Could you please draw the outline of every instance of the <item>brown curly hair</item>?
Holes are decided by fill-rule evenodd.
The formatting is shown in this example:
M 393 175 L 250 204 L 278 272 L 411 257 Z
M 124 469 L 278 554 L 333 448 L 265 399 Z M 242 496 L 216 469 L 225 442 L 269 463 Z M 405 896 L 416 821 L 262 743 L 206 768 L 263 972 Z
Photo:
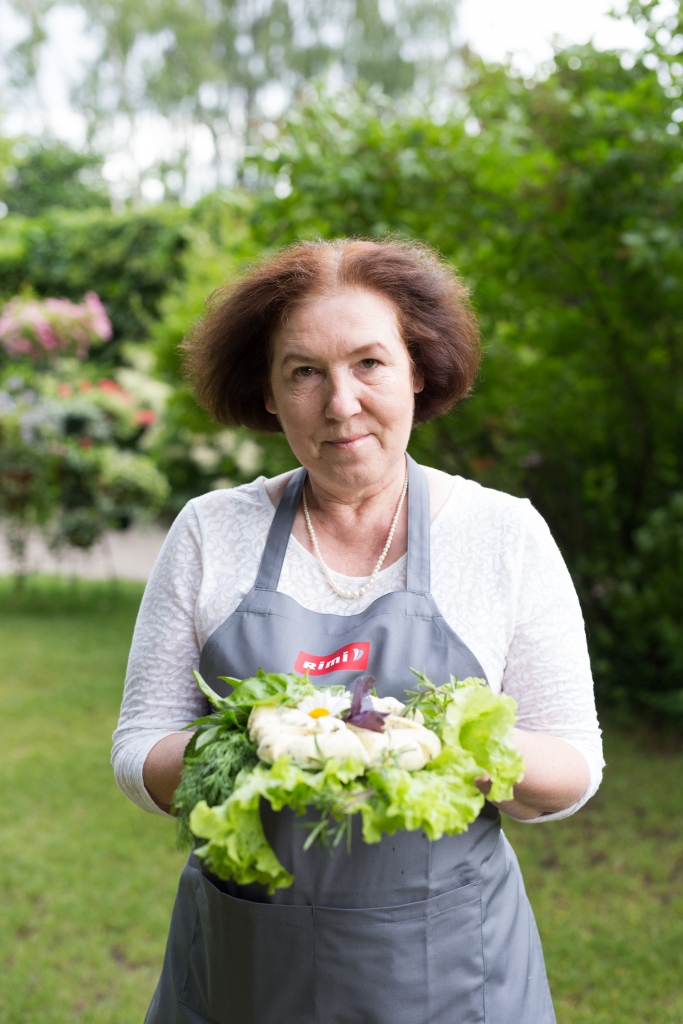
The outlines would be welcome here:
M 266 256 L 243 277 L 216 290 L 207 301 L 207 309 L 183 344 L 187 376 L 194 382 L 196 398 L 218 422 L 272 432 L 282 430 L 276 417 L 265 409 L 264 396 L 269 388 L 271 341 L 287 314 L 305 299 L 343 287 L 368 289 L 388 299 L 396 310 L 400 331 L 416 371 L 424 377 L 424 389 L 415 396 L 415 424 L 422 423 L 447 411 L 472 388 L 480 357 L 479 330 L 468 292 L 453 269 L 425 244 L 393 240 L 344 239 L 297 243 Z

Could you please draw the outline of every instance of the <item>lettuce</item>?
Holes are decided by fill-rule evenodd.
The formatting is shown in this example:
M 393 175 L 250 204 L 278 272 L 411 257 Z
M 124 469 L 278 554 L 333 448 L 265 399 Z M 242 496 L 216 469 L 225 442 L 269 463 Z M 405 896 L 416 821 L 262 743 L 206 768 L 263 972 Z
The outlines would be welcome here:
M 210 871 L 224 879 L 233 878 L 240 886 L 256 882 L 267 886 L 271 895 L 276 889 L 290 886 L 294 879 L 279 862 L 264 834 L 259 812 L 261 794 L 260 779 L 262 768 L 257 766 L 242 779 L 238 778 L 238 784 L 226 802 L 218 807 L 211 809 L 205 801 L 199 802 L 190 815 L 190 828 L 195 835 L 209 841 L 194 850 L 196 855 L 204 860 Z
M 311 830 L 303 848 L 318 839 L 334 848 L 345 836 L 350 841 L 352 815 L 361 814 L 363 840 L 370 845 L 401 829 L 423 831 L 430 840 L 465 831 L 481 812 L 485 799 L 474 781 L 487 773 L 491 780 L 490 800 L 500 801 L 512 798 L 514 783 L 523 778 L 523 760 L 511 737 L 517 706 L 510 696 L 494 694 L 483 680 L 469 679 L 436 687 L 421 675 L 422 689 L 414 692 L 405 713 L 421 710 L 429 727 L 438 732 L 442 741 L 442 753 L 418 772 L 399 769 L 392 757 L 368 767 L 353 759 L 327 761 L 316 768 L 299 765 L 286 756 L 270 766 L 260 763 L 245 765 L 233 780 L 221 803 L 211 807 L 205 798 L 199 801 L 189 815 L 191 833 L 207 841 L 195 851 L 211 871 L 222 878 L 234 878 L 240 885 L 259 881 L 270 891 L 291 885 L 294 880 L 277 859 L 264 834 L 259 813 L 260 800 L 265 799 L 276 812 L 286 807 L 301 815 L 312 810 L 319 812 L 316 820 L 303 823 Z M 229 697 L 213 700 L 217 715 L 199 721 L 208 734 L 207 746 L 222 745 L 236 713 L 263 704 L 295 703 L 313 688 L 306 678 L 260 673 L 250 681 L 227 680 L 235 686 Z M 193 755 L 200 760 L 205 746 Z
M 522 779 L 524 767 L 522 756 L 511 739 L 517 707 L 513 698 L 504 694 L 496 695 L 482 680 L 468 679 L 462 682 L 455 691 L 445 710 L 445 722 L 442 728 L 442 740 L 449 749 L 461 749 L 471 754 L 479 770 L 484 769 L 491 777 L 490 800 L 498 802 L 511 799 L 513 795 L 513 785 Z
M 392 833 L 399 829 L 424 831 L 430 840 L 439 840 L 443 835 L 463 832 L 478 816 L 486 800 L 474 781 L 483 774 L 481 769 L 467 752 L 446 746 L 439 757 L 420 771 L 410 772 L 393 767 L 375 769 L 368 772 L 368 779 L 380 800 L 362 805 L 363 837 L 367 843 L 379 842 L 383 832 Z

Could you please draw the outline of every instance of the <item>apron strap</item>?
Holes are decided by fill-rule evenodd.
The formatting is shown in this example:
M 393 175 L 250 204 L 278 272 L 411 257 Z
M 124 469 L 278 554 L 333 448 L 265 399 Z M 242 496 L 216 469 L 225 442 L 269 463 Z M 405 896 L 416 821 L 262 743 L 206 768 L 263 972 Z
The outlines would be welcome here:
M 254 586 L 256 590 L 276 591 L 294 521 L 307 475 L 307 470 L 302 466 L 290 478 L 275 512 L 270 528 Z
M 430 578 L 430 503 L 428 483 L 424 472 L 411 456 L 407 454 L 408 472 L 408 534 L 407 557 L 407 579 L 406 590 L 413 593 L 429 594 L 431 589 Z
M 408 491 L 408 532 L 407 591 L 423 594 L 430 593 L 430 509 L 428 485 L 425 474 L 417 463 L 407 454 L 409 482 Z M 256 590 L 276 591 L 294 521 L 307 475 L 306 469 L 302 467 L 293 474 L 286 487 L 272 521 L 254 586 Z

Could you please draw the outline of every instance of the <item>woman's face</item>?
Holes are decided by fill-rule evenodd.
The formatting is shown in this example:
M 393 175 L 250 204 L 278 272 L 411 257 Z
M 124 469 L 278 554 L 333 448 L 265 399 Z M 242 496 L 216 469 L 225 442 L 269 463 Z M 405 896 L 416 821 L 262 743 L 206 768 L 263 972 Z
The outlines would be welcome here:
M 414 374 L 409 354 L 401 338 L 394 308 L 385 298 L 365 289 L 347 289 L 312 298 L 295 309 L 274 338 L 269 393 L 266 397 L 266 409 L 277 416 L 294 454 L 320 484 L 333 490 L 350 491 L 376 485 L 395 469 L 407 446 L 413 420 L 414 394 L 422 389 L 423 381 Z

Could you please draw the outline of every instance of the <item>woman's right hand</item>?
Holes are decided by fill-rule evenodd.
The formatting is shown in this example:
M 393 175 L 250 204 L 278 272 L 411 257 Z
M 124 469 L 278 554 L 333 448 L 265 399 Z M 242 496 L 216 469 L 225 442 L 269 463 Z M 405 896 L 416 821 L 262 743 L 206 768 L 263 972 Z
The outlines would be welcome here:
M 159 808 L 165 812 L 170 813 L 173 796 L 180 782 L 184 751 L 194 733 L 185 731 L 167 735 L 153 746 L 146 757 L 143 768 L 143 781 L 148 792 Z

